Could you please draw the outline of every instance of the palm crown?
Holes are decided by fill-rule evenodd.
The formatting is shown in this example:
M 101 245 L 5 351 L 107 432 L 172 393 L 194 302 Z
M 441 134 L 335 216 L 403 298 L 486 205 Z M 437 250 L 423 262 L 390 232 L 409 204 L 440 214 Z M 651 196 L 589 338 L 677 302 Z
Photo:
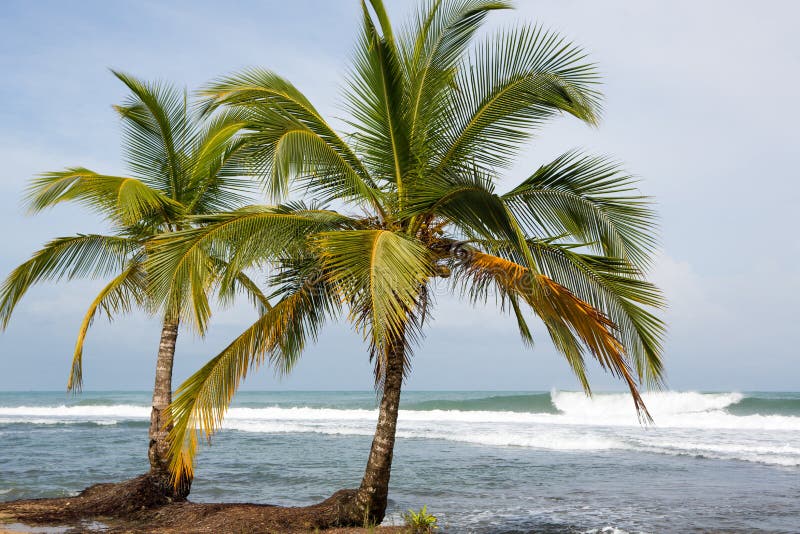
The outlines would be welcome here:
M 79 167 L 43 174 L 32 181 L 27 192 L 27 203 L 32 213 L 66 202 L 77 202 L 102 215 L 110 224 L 112 231 L 109 235 L 81 234 L 53 239 L 11 273 L 0 290 L 0 324 L 6 327 L 17 304 L 33 284 L 46 280 L 113 277 L 94 299 L 83 319 L 76 344 L 68 388 L 80 389 L 82 380 L 82 355 L 86 333 L 96 315 L 103 311 L 110 318 L 135 306 L 155 312 L 155 307 L 149 294 L 145 264 L 148 240 L 157 235 L 186 227 L 186 215 L 208 213 L 244 205 L 247 191 L 252 191 L 251 182 L 242 178 L 244 142 L 239 135 L 243 122 L 233 111 L 204 120 L 189 110 L 185 93 L 167 85 L 145 83 L 123 73 L 114 72 L 132 93 L 125 104 L 113 107 L 122 119 L 125 129 L 124 149 L 131 176 L 104 175 Z M 175 291 L 171 294 L 163 315 L 177 320 L 183 312 L 201 333 L 205 328 L 210 312 L 206 290 L 193 295 L 194 307 L 184 307 L 186 299 Z M 244 291 L 262 306 L 268 303 L 256 286 L 244 273 L 239 273 L 229 288 Z M 219 259 L 207 254 L 208 273 L 220 272 Z M 198 290 L 210 288 L 214 277 L 195 283 Z
M 380 2 L 373 0 L 371 12 L 363 2 L 363 24 L 347 86 L 348 135 L 338 134 L 294 85 L 270 71 L 252 70 L 219 80 L 204 90 L 206 113 L 224 106 L 246 117 L 247 154 L 275 199 L 283 199 L 293 186 L 299 187 L 308 202 L 257 206 L 195 218 L 196 227 L 157 240 L 150 258 L 155 293 L 164 295 L 173 284 L 190 289 L 208 251 L 225 260 L 224 280 L 231 281 L 244 269 L 270 269 L 274 306 L 181 386 L 173 408 L 172 454 L 175 473 L 191 472 L 197 426 L 209 436 L 219 424 L 236 389 L 250 368 L 266 361 L 287 372 L 326 320 L 344 313 L 370 343 L 379 387 L 393 361 L 400 357 L 403 368 L 431 310 L 431 294 L 436 283 L 473 302 L 495 297 L 515 318 L 524 341 L 533 342 L 525 311 L 529 309 L 542 321 L 556 348 L 562 353 L 588 393 L 584 356 L 588 354 L 628 384 L 637 408 L 647 418 L 637 385 L 658 385 L 662 375 L 661 354 L 662 322 L 647 308 L 663 304 L 659 291 L 642 277 L 653 250 L 654 215 L 647 200 L 636 191 L 633 180 L 610 160 L 570 152 L 542 166 L 506 193 L 496 191 L 498 176 L 537 129 L 562 112 L 594 125 L 599 114 L 598 76 L 580 48 L 536 26 L 505 29 L 475 42 L 474 35 L 490 10 L 508 7 L 505 2 L 468 1 L 428 2 L 397 37 Z

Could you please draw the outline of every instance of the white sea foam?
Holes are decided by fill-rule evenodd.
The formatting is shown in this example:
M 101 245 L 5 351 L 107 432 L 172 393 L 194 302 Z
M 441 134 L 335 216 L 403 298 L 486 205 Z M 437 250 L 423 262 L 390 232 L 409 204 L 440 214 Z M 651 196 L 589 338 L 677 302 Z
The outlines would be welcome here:
M 610 436 L 588 435 L 571 434 L 557 431 L 549 431 L 544 430 L 536 433 L 506 432 L 471 432 L 467 431 L 455 433 L 447 432 L 436 432 L 402 431 L 398 432 L 398 437 L 436 439 L 462 442 L 492 446 L 505 446 L 570 451 L 594 451 L 629 448 L 626 444 Z
M 657 392 L 643 394 L 643 398 L 655 422 L 655 427 L 660 428 L 729 429 L 736 430 L 783 430 L 800 431 L 800 417 L 773 415 L 751 415 L 739 416 L 728 413 L 724 409 L 741 401 L 744 396 L 740 393 L 705 394 L 693 392 Z M 552 403 L 563 413 L 556 416 L 558 423 L 565 424 L 618 426 L 637 426 L 638 422 L 630 396 L 626 394 L 601 394 L 590 398 L 581 393 L 552 391 L 551 395 Z
M 607 526 L 600 529 L 591 529 L 583 532 L 580 534 L 631 534 L 627 531 L 617 527 Z
M 727 460 L 740 460 L 786 466 L 800 466 L 800 417 L 781 415 L 736 415 L 726 412 L 726 408 L 742 400 L 741 393 L 704 394 L 691 392 L 645 393 L 644 399 L 655 421 L 655 426 L 642 427 L 639 423 L 629 396 L 624 394 L 600 394 L 590 399 L 581 393 L 552 391 L 551 400 L 560 413 L 526 413 L 502 411 L 400 410 L 397 437 L 408 439 L 428 439 L 454 441 L 486 446 L 517 447 L 570 451 L 630 450 L 669 455 L 686 455 Z M 257 408 L 234 407 L 228 411 L 223 425 L 224 429 L 257 433 L 319 433 L 333 435 L 372 435 L 377 415 L 377 410 L 266 406 Z M 0 407 L 0 423 L 29 423 L 33 424 L 80 423 L 114 424 L 121 421 L 145 421 L 149 419 L 150 407 L 120 404 L 116 405 L 34 406 Z
M 144 419 L 149 418 L 150 408 L 145 406 L 127 405 L 93 405 L 87 406 L 81 405 L 71 406 L 62 405 L 58 406 L 34 406 L 0 407 L 0 417 L 16 418 L 23 420 L 30 417 L 61 419 L 67 421 L 75 419 L 100 418 L 108 417 L 126 419 Z
M 694 392 L 644 392 L 643 399 L 651 413 L 663 416 L 699 413 L 723 409 L 742 400 L 743 395 L 739 393 L 706 394 Z M 553 404 L 562 412 L 566 414 L 575 414 L 591 418 L 629 417 L 633 414 L 631 397 L 627 394 L 602 394 L 591 397 L 579 392 L 560 392 L 555 390 L 550 393 Z
M 526 424 L 546 424 L 592 426 L 618 426 L 641 427 L 629 396 L 622 394 L 604 394 L 589 398 L 581 393 L 553 391 L 552 395 L 553 403 L 562 413 L 526 413 L 502 411 L 416 410 L 400 410 L 400 420 L 407 422 Z M 644 399 L 655 421 L 655 428 L 679 428 L 753 430 L 779 430 L 800 431 L 800 417 L 777 415 L 750 415 L 738 416 L 725 412 L 724 408 L 738 402 L 743 396 L 738 393 L 718 394 L 682 393 L 667 392 L 663 393 L 645 393 Z M 0 417 L 5 421 L 27 422 L 54 421 L 60 422 L 122 420 L 149 420 L 150 410 L 148 406 L 118 405 L 64 406 L 45 407 L 38 406 L 0 407 Z M 258 408 L 232 407 L 226 415 L 226 421 L 257 422 L 261 421 L 302 422 L 312 423 L 358 421 L 375 422 L 377 410 L 295 407 L 272 407 Z

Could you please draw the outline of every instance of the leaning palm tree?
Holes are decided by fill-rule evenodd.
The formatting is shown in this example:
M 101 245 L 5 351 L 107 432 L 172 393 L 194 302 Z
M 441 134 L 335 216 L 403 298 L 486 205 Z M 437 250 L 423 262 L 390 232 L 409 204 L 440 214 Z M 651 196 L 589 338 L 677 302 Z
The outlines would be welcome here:
M 203 257 L 208 277 L 195 281 L 196 294 L 190 297 L 195 306 L 185 308 L 186 296 L 174 291 L 160 311 L 156 310 L 148 293 L 146 268 L 147 244 L 153 237 L 185 228 L 185 216 L 235 208 L 243 205 L 253 180 L 242 179 L 245 141 L 238 135 L 243 122 L 235 112 L 227 112 L 202 120 L 188 111 L 185 93 L 167 85 L 144 83 L 125 74 L 114 72 L 132 93 L 127 102 L 115 108 L 125 124 L 125 148 L 131 176 L 113 176 L 100 174 L 81 167 L 44 174 L 33 180 L 28 190 L 27 202 L 32 212 L 36 212 L 63 202 L 77 202 L 104 216 L 111 225 L 110 235 L 81 234 L 53 239 L 11 273 L 0 288 L 0 326 L 6 327 L 17 304 L 31 286 L 42 281 L 86 277 L 111 277 L 92 302 L 81 323 L 75 347 L 67 389 L 75 391 L 81 390 L 83 350 L 87 330 L 97 315 L 104 313 L 110 318 L 137 308 L 160 313 L 163 321 L 157 358 L 149 439 L 150 472 L 140 482 L 156 486 L 155 498 L 185 498 L 191 482 L 187 479 L 176 490 L 169 477 L 166 410 L 172 399 L 172 375 L 175 344 L 181 319 L 188 319 L 200 333 L 204 332 L 209 315 L 208 291 L 219 278 L 220 260 L 210 253 Z M 224 301 L 240 290 L 247 293 L 259 307 L 269 306 L 267 300 L 245 273 L 240 272 L 222 295 Z
M 640 417 L 649 417 L 639 392 L 640 385 L 658 386 L 662 379 L 661 344 L 663 325 L 650 309 L 663 304 L 659 291 L 643 278 L 654 248 L 654 216 L 648 200 L 636 191 L 633 179 L 608 159 L 569 152 L 542 166 L 505 193 L 497 191 L 499 173 L 543 124 L 557 115 L 569 114 L 591 125 L 597 123 L 600 97 L 595 70 L 578 47 L 539 27 L 517 26 L 477 40 L 475 34 L 490 10 L 507 7 L 506 2 L 470 0 L 428 1 L 397 38 L 380 0 L 370 0 L 371 10 L 363 3 L 363 25 L 346 91 L 350 132 L 339 135 L 294 85 L 273 73 L 257 69 L 219 80 L 204 91 L 207 111 L 223 106 L 246 115 L 250 148 L 268 188 L 278 202 L 298 186 L 308 202 L 257 206 L 193 219 L 197 227 L 158 238 L 149 259 L 156 295 L 178 284 L 189 287 L 203 255 L 213 250 L 224 262 L 228 280 L 245 268 L 268 269 L 276 304 L 180 387 L 171 409 L 173 470 L 178 478 L 190 473 L 199 435 L 208 437 L 218 428 L 237 387 L 250 369 L 267 362 L 286 373 L 326 321 L 344 314 L 368 342 L 380 398 L 377 426 L 360 489 L 339 491 L 329 502 L 334 524 L 380 523 L 385 513 L 401 389 L 415 347 L 434 308 L 433 291 L 445 289 L 474 303 L 493 300 L 515 320 L 524 342 L 532 344 L 531 315 L 536 315 L 588 394 L 586 354 L 627 384 Z

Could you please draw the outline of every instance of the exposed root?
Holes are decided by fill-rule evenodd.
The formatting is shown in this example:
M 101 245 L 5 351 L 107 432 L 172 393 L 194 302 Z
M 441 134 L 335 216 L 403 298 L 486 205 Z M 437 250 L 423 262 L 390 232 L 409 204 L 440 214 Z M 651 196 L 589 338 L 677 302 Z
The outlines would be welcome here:
M 78 532 L 87 521 L 102 521 L 108 528 L 105 533 L 138 532 L 189 533 L 233 532 L 238 533 L 295 533 L 327 530 L 332 533 L 352 533 L 371 531 L 369 519 L 356 511 L 356 490 L 340 490 L 321 503 L 305 507 L 286 507 L 241 503 L 211 503 L 171 502 L 151 491 L 152 481 L 143 481 L 144 476 L 118 484 L 101 484 L 92 486 L 74 498 L 40 499 L 0 503 L 0 516 L 4 521 L 31 524 L 54 524 L 71 526 Z M 400 527 L 380 528 L 381 533 L 399 533 L 405 531 Z
M 135 478 L 117 483 L 103 483 L 88 487 L 75 497 L 14 501 L 0 504 L 0 511 L 12 515 L 21 521 L 47 522 L 68 519 L 79 519 L 97 517 L 126 517 L 144 510 L 154 509 L 168 504 L 185 500 L 185 496 L 175 491 L 166 476 L 150 472 Z

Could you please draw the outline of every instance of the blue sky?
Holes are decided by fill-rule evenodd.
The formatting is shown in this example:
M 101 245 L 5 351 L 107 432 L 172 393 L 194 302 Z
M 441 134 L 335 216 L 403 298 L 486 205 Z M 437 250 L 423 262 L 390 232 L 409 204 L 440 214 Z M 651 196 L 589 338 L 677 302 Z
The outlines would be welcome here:
M 538 165 L 573 147 L 614 156 L 642 180 L 641 189 L 657 198 L 662 228 L 660 256 L 652 274 L 670 300 L 666 363 L 668 384 L 675 389 L 728 390 L 796 390 L 800 385 L 800 363 L 795 312 L 800 291 L 800 247 L 796 219 L 800 194 L 796 158 L 800 143 L 797 89 L 800 76 L 799 4 L 794 2 L 666 2 L 518 1 L 519 10 L 492 17 L 489 27 L 538 22 L 584 45 L 603 73 L 606 99 L 603 123 L 595 130 L 564 118 L 546 127 L 505 177 L 500 188 L 520 180 Z M 327 116 L 343 117 L 338 97 L 355 36 L 359 10 L 357 1 L 121 2 L 5 1 L 0 16 L 0 223 L 4 229 L 0 251 L 0 275 L 4 276 L 50 237 L 103 230 L 102 222 L 73 207 L 62 207 L 31 218 L 20 206 L 21 190 L 34 174 L 77 164 L 107 173 L 125 173 L 120 147 L 120 126 L 110 106 L 124 99 L 124 87 L 107 72 L 109 67 L 194 88 L 215 77 L 249 66 L 265 66 L 293 80 Z M 410 389 L 576 389 L 576 382 L 540 332 L 535 350 L 522 347 L 512 322 L 492 308 L 474 309 L 441 295 L 425 343 L 416 350 Z M 0 389 L 63 389 L 79 320 L 101 282 L 88 281 L 37 287 L 20 305 L 8 330 L 0 335 Z M 157 321 L 135 314 L 114 322 L 97 321 L 87 341 L 84 375 L 87 389 L 148 389 L 152 383 L 159 329 Z M 245 387 L 257 389 L 369 389 L 372 372 L 360 337 L 341 324 L 327 328 L 290 377 L 279 380 L 266 368 L 251 377 Z M 179 337 L 175 378 L 182 380 L 255 318 L 245 303 L 219 314 L 205 342 L 187 332 Z M 595 369 L 592 376 L 598 389 L 618 389 L 618 384 Z M 412 2 L 388 2 L 397 21 L 414 6 Z

